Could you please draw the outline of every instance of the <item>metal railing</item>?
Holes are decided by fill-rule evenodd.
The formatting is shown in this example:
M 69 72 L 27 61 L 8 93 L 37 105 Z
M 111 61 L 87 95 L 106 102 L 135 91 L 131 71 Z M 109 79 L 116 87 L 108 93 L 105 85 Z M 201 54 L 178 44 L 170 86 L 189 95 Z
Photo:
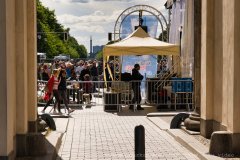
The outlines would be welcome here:
M 179 56 L 177 56 L 177 58 L 175 62 L 169 69 L 166 73 L 160 73 L 155 76 L 160 78 L 161 79 L 157 82 L 159 83 L 155 83 L 155 87 L 161 87 L 163 85 L 164 81 L 170 79 L 175 73 L 176 75 L 175 69 L 179 67 L 177 66 L 180 65 L 182 61 L 181 57 Z
M 122 106 L 126 106 L 133 105 L 132 100 L 134 96 L 134 93 L 132 89 L 132 84 L 137 82 L 135 81 L 126 82 L 120 81 L 111 81 L 107 82 L 101 81 L 67 81 L 67 95 L 69 102 L 69 107 L 74 106 L 78 107 L 85 105 L 104 105 L 106 110 L 120 110 Z M 194 81 L 190 80 L 166 80 L 162 81 L 156 80 L 147 80 L 141 82 L 141 95 L 142 99 L 141 104 L 147 105 L 151 105 L 156 106 L 159 110 L 164 109 L 168 109 L 172 110 L 183 109 L 191 110 L 194 109 L 194 90 L 193 92 Z M 47 82 L 45 81 L 38 81 L 38 105 L 45 105 L 46 103 L 43 99 L 44 93 L 43 89 Z M 161 87 L 156 87 L 156 83 L 158 83 L 161 82 Z

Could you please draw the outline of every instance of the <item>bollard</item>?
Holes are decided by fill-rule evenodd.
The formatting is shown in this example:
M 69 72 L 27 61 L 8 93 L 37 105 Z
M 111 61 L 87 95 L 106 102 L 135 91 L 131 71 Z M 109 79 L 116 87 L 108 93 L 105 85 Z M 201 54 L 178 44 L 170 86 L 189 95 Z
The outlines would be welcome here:
M 135 160 L 145 160 L 145 130 L 143 126 L 141 125 L 137 126 L 135 128 Z

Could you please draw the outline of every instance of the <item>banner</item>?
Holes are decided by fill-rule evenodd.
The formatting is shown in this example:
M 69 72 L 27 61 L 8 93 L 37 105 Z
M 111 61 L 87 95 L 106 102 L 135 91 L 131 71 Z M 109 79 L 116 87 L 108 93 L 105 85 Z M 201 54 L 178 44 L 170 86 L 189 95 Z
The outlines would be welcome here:
M 123 39 L 125 38 L 134 31 L 135 27 L 135 26 L 139 26 L 139 16 L 137 15 L 130 15 L 126 17 L 122 23 L 121 32 L 121 36 L 120 34 L 121 39 Z M 158 19 L 155 16 L 151 15 L 144 15 L 146 16 L 142 16 L 143 20 L 143 26 L 147 26 L 148 30 L 148 33 L 151 37 L 156 38 L 157 34 L 158 23 Z M 123 18 L 125 17 L 124 15 Z
M 134 68 L 134 64 L 138 63 L 140 66 L 140 73 L 146 77 L 150 78 L 155 76 L 157 72 L 157 56 L 155 55 L 144 55 L 142 56 L 123 56 L 122 63 L 122 73 L 126 72 L 131 73 L 132 73 L 132 69 Z
M 134 64 L 138 63 L 140 66 L 140 71 L 139 71 L 144 77 L 143 81 L 144 80 L 146 80 L 146 78 L 150 78 L 155 77 L 155 76 L 157 72 L 157 56 L 155 55 L 145 55 L 141 56 L 123 56 L 122 63 L 122 73 L 127 72 L 132 74 L 132 69 L 134 68 Z M 146 87 L 144 82 L 142 82 L 141 87 L 141 92 L 143 103 L 146 99 Z

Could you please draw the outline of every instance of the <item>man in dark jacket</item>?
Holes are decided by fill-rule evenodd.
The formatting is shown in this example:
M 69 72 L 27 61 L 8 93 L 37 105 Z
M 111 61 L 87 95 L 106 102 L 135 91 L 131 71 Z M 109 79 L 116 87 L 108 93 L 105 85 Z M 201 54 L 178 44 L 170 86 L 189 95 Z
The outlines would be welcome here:
M 134 96 L 132 100 L 132 105 L 130 105 L 129 109 L 133 109 L 134 106 L 133 106 L 136 102 L 137 104 L 137 109 L 139 110 L 143 110 L 145 109 L 140 106 L 141 98 L 141 90 L 140 88 L 141 82 L 143 78 L 143 76 L 139 73 L 140 67 L 140 65 L 139 64 L 135 64 L 133 69 L 132 70 L 132 87 L 134 94 Z
M 80 75 L 80 80 L 83 81 L 84 81 L 84 76 L 87 74 L 91 75 L 90 74 L 90 67 L 87 63 L 86 65 L 85 63 L 84 68 L 81 72 Z

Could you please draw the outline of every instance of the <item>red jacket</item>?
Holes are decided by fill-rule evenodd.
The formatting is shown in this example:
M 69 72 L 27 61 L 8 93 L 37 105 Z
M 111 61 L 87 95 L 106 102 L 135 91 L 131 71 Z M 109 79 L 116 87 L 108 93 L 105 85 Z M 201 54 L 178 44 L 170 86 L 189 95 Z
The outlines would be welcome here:
M 54 76 L 52 75 L 50 79 L 48 81 L 47 86 L 48 84 L 48 89 L 50 93 L 53 91 L 54 80 Z

